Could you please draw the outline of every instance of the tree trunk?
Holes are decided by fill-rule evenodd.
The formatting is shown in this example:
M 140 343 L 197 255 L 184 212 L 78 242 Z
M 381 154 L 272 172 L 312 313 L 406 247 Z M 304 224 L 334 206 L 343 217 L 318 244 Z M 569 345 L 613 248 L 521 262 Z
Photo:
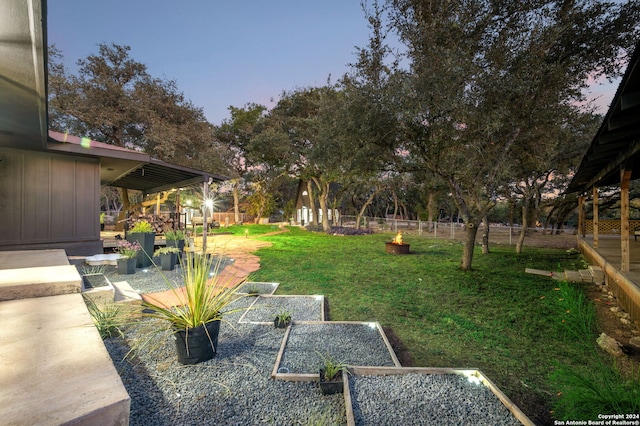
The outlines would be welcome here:
M 529 206 L 529 202 L 525 199 L 524 205 L 522 207 L 522 220 L 521 229 L 516 245 L 516 253 L 521 254 L 528 226 Z
M 482 253 L 484 254 L 488 254 L 490 253 L 489 244 L 489 232 L 490 230 L 488 217 L 486 214 L 483 218 L 482 222 L 483 226 L 482 243 Z
M 324 231 L 328 231 L 330 228 L 328 217 L 328 202 L 327 202 L 329 194 L 329 183 L 321 183 L 320 179 L 312 178 L 319 190 L 319 196 L 318 198 L 322 215 L 322 226 Z
M 129 210 L 131 206 L 129 199 L 128 188 L 121 188 L 122 192 L 122 198 L 123 206 L 117 217 L 116 222 L 114 229 L 116 231 L 122 231 L 125 229 L 126 221 L 126 217 Z
M 429 191 L 427 202 L 428 226 L 428 232 L 433 232 L 433 223 L 435 211 L 435 197 L 434 192 Z
M 311 220 L 309 224 L 310 225 L 317 225 L 317 213 L 315 205 L 315 199 L 313 194 L 312 181 L 310 180 L 308 181 L 307 182 L 307 189 L 309 197 L 309 207 L 311 211 Z
M 376 195 L 380 192 L 381 188 L 376 188 L 376 189 L 368 198 L 358 213 L 356 219 L 356 228 L 360 228 L 361 226 L 361 220 L 364 215 L 366 209 L 373 201 Z
M 471 270 L 477 232 L 477 224 L 471 221 L 467 222 L 469 223 L 465 223 L 465 235 L 463 253 L 460 268 L 465 271 Z
M 239 200 L 240 196 L 239 198 L 240 183 L 239 179 L 234 179 L 233 184 L 232 190 L 234 206 L 234 217 L 235 223 L 240 223 Z

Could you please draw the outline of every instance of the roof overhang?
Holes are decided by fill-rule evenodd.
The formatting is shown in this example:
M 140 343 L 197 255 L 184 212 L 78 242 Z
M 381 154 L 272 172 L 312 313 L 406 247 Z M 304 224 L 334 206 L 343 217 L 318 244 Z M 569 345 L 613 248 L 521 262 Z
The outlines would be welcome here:
M 640 179 L 640 43 L 638 43 L 604 120 L 582 161 L 566 192 L 571 193 L 584 193 L 594 186 L 601 187 L 620 184 L 620 167 L 624 166 L 625 170 L 632 170 L 631 179 Z
M 145 153 L 58 132 L 49 131 L 48 150 L 57 152 L 96 158 L 100 160 L 100 170 L 101 184 L 142 191 L 143 193 L 148 194 L 205 183 L 222 182 L 228 179 L 227 177 L 167 163 L 152 158 Z
M 46 69 L 46 0 L 1 0 L 0 5 L 0 66 L 0 147 L 8 147 L 26 149 L 45 149 L 47 136 Z

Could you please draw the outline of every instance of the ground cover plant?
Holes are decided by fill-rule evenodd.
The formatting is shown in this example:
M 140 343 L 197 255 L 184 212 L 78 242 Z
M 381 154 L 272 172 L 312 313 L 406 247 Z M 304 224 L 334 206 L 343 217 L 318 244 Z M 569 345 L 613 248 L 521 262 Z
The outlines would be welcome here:
M 389 240 L 389 233 L 344 237 L 293 229 L 289 233 L 262 237 L 273 243 L 272 247 L 258 250 L 262 268 L 254 274 L 253 280 L 281 282 L 277 294 L 323 294 L 327 297 L 330 320 L 379 321 L 395 342 L 395 349 L 404 365 L 463 368 L 478 368 L 488 375 L 536 424 L 553 424 L 553 406 L 558 403 L 561 383 L 552 379 L 552 374 L 562 368 L 597 371 L 599 359 L 593 356 L 596 333 L 589 325 L 582 328 L 579 337 L 571 328 L 575 323 L 566 319 L 571 315 L 564 299 L 571 289 L 581 293 L 581 285 L 565 284 L 564 292 L 558 282 L 549 278 L 525 273 L 525 268 L 555 270 L 584 268 L 583 258 L 573 250 L 530 248 L 518 255 L 511 246 L 493 246 L 490 255 L 476 254 L 473 271 L 460 271 L 459 265 L 462 246 L 459 242 L 410 237 L 411 254 L 402 257 L 385 253 L 384 242 Z

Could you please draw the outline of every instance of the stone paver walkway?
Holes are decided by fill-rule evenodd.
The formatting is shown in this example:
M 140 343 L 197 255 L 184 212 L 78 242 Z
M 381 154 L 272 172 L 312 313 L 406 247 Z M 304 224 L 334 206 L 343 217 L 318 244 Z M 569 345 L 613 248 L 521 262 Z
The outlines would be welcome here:
M 225 287 L 232 287 L 245 280 L 253 272 L 257 271 L 260 267 L 259 258 L 252 253 L 261 248 L 271 246 L 270 242 L 258 240 L 251 237 L 228 235 L 216 235 L 215 234 L 207 236 L 207 253 L 214 254 L 224 255 L 234 260 L 233 264 L 227 265 L 216 279 L 223 283 Z M 180 304 L 180 296 L 175 290 L 167 290 L 162 292 L 143 294 L 142 298 L 155 304 L 159 303 L 168 307 L 175 306 Z M 195 249 L 202 248 L 202 237 L 196 237 L 195 244 Z M 286 232 L 288 230 L 283 230 L 261 235 L 259 236 L 271 235 Z M 183 291 L 184 287 L 178 290 Z

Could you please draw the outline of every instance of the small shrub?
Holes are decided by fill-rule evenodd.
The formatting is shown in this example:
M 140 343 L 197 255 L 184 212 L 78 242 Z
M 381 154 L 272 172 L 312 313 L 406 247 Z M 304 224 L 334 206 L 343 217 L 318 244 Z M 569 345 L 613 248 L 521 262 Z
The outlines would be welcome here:
M 329 355 L 324 355 L 316 351 L 322 360 L 320 368 L 323 371 L 325 379 L 328 381 L 333 381 L 337 377 L 339 373 L 344 371 L 348 373 L 347 366 L 345 363 L 339 362 L 334 359 Z
M 373 234 L 373 230 L 366 228 L 361 228 L 339 227 L 333 227 L 326 233 L 333 235 L 342 235 L 346 236 L 363 235 Z
M 121 329 L 124 323 L 124 318 L 123 305 L 112 303 L 105 304 L 102 306 L 98 306 L 92 298 L 83 295 L 87 307 L 95 325 L 102 339 L 113 337 L 125 337 Z
M 170 229 L 166 231 L 165 230 L 164 235 L 166 240 L 185 240 L 185 233 L 181 230 L 178 229 L 174 230 Z
M 153 228 L 151 224 L 149 222 L 141 220 L 135 223 L 129 232 L 132 233 L 151 233 L 153 232 Z
M 106 265 L 82 265 L 79 268 L 80 275 L 106 274 L 107 269 Z

